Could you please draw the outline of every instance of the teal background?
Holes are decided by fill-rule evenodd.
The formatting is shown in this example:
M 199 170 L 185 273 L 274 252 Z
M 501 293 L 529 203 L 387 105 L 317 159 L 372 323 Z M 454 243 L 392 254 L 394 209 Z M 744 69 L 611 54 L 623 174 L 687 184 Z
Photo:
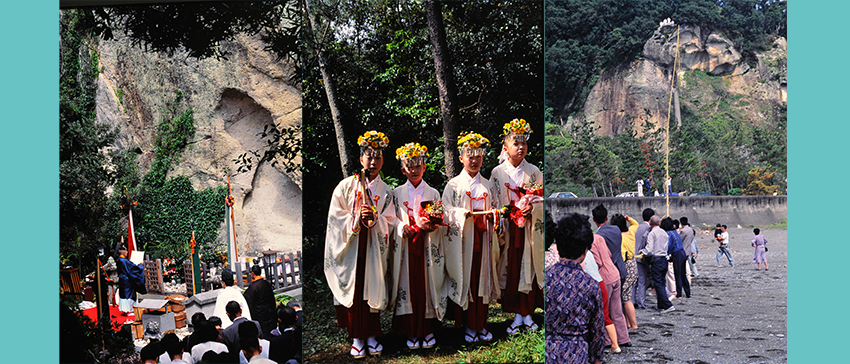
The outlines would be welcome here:
M 848 276 L 845 233 L 849 193 L 844 192 L 848 179 L 848 160 L 849 104 L 847 57 L 849 52 L 844 39 L 847 33 L 849 4 L 841 1 L 789 1 L 788 112 L 789 189 L 788 208 L 788 358 L 791 363 L 835 363 L 848 361 L 844 347 L 846 341 L 843 336 L 850 321 L 843 309 L 849 295 L 844 284 Z
M 791 363 L 846 361 L 843 333 L 850 322 L 843 308 L 848 295 L 845 283 L 847 274 L 845 222 L 850 193 L 844 192 L 848 180 L 850 121 L 850 79 L 847 66 L 848 46 L 845 42 L 850 8 L 847 2 L 821 0 L 789 2 L 788 131 L 789 152 L 788 309 L 788 358 Z M 0 17 L 0 80 L 0 103 L 2 170 L 0 177 L 3 262 L 0 266 L 5 290 L 0 305 L 4 318 L 4 360 L 28 357 L 31 362 L 58 363 L 58 278 L 56 274 L 58 256 L 58 1 L 19 2 L 4 2 Z
M 57 363 L 59 358 L 58 301 L 58 162 L 58 1 L 5 1 L 0 12 L 0 105 L 0 146 L 2 154 L 2 168 L 0 174 L 0 228 L 2 232 L 0 240 L 3 262 L 0 266 L 3 292 L 0 304 L 5 332 L 3 343 L 4 362 L 34 362 Z

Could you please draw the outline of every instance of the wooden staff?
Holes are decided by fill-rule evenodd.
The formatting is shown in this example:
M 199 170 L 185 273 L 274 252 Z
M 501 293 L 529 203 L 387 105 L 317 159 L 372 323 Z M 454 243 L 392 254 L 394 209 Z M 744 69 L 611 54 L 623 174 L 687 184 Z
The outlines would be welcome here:
M 365 227 L 370 228 L 375 225 L 377 218 L 377 211 L 366 186 L 366 178 L 371 175 L 370 169 L 365 168 L 358 171 L 359 186 L 361 198 L 366 201 L 366 205 L 373 211 L 373 219 L 372 224 Z M 361 219 L 360 209 L 358 209 L 355 215 L 355 226 L 359 226 Z

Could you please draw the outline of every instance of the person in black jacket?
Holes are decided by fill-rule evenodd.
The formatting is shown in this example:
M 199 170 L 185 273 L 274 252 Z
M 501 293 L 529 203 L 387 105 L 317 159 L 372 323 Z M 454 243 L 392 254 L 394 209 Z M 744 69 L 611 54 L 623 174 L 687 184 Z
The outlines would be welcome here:
M 271 332 L 276 326 L 276 308 L 273 290 L 270 283 L 261 276 L 261 269 L 259 265 L 254 265 L 251 270 L 252 283 L 248 287 L 243 295 L 248 305 L 252 320 L 259 322 L 262 330 L 260 337 L 267 339 L 271 337 Z
M 301 328 L 296 325 L 297 319 L 295 310 L 291 307 L 285 306 L 280 306 L 277 311 L 280 335 L 273 336 L 270 340 L 269 359 L 281 364 L 288 363 L 288 364 L 301 363 L 302 357 L 302 348 L 301 343 L 302 333 Z

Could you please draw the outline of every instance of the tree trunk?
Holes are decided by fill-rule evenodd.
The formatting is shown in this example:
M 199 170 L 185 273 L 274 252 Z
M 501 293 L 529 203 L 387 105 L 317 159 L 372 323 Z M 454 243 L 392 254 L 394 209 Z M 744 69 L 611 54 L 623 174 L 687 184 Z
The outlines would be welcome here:
M 353 168 L 352 164 L 352 159 L 347 152 L 346 144 L 348 140 L 344 127 L 342 123 L 339 108 L 339 101 L 336 94 L 336 88 L 335 83 L 326 66 L 321 50 L 317 47 L 315 51 L 323 81 L 325 91 L 334 125 L 343 177 L 347 176 Z M 306 13 L 310 22 L 311 31 L 315 34 L 317 27 L 315 20 L 310 11 L 310 0 L 305 0 L 304 4 Z
M 456 99 L 457 93 L 453 75 L 452 65 L 447 45 L 445 31 L 441 11 L 441 4 L 435 0 L 425 0 L 424 7 L 428 24 L 429 37 L 432 45 L 435 70 L 438 86 L 441 109 L 441 119 L 443 124 L 445 159 L 446 175 L 448 179 L 457 175 L 461 171 L 457 149 L 458 127 L 459 113 Z

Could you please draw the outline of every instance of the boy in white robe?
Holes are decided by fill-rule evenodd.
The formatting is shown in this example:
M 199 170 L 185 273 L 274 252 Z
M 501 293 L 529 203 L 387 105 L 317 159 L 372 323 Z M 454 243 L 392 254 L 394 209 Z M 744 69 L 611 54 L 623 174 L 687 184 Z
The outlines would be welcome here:
M 427 205 L 442 205 L 439 192 L 422 180 L 426 169 L 427 147 L 414 143 L 407 143 L 396 151 L 396 157 L 401 163 L 401 170 L 408 179 L 406 183 L 394 189 L 393 194 L 398 221 L 395 238 L 396 244 L 392 245 L 391 256 L 392 283 L 390 290 L 392 297 L 390 304 L 395 314 L 393 322 L 394 329 L 408 336 L 407 345 L 409 349 L 430 348 L 435 345 L 434 328 L 445 315 L 447 296 L 440 293 L 445 276 L 445 261 L 441 247 L 442 238 L 446 231 L 445 227 L 439 226 L 439 216 L 434 222 L 429 217 L 423 202 Z
M 384 347 L 375 339 L 382 334 L 378 312 L 386 308 L 389 300 L 385 279 L 390 241 L 396 221 L 391 189 L 382 180 L 379 173 L 383 164 L 382 150 L 389 144 L 388 138 L 382 133 L 371 131 L 359 137 L 360 161 L 363 168 L 357 175 L 346 178 L 336 187 L 330 204 L 324 256 L 324 272 L 333 295 L 339 327 L 348 329 L 349 336 L 353 341 L 350 353 L 355 358 L 366 357 L 366 346 L 371 355 L 380 355 Z
M 448 276 L 445 283 L 453 289 L 449 294 L 449 298 L 457 305 L 453 308 L 456 326 L 466 325 L 465 337 L 466 342 L 491 341 L 493 336 L 486 328 L 488 304 L 500 297 L 496 267 L 499 255 L 499 242 L 493 231 L 493 210 L 496 206 L 491 183 L 478 172 L 482 164 L 485 148 L 490 145 L 487 139 L 476 133 L 469 133 L 460 135 L 458 143 L 461 161 L 465 168 L 460 174 L 449 181 L 443 195 L 443 202 L 446 209 L 446 215 L 450 228 L 444 242 Z
M 532 319 L 531 315 L 537 307 L 543 309 L 544 259 L 544 210 L 542 196 L 535 198 L 535 203 L 527 204 L 536 190 L 542 195 L 542 174 L 538 168 L 525 160 L 528 150 L 528 140 L 532 131 L 530 126 L 524 119 L 515 119 L 504 125 L 503 155 L 507 158 L 492 171 L 490 179 L 496 191 L 495 198 L 499 206 L 510 205 L 510 217 L 502 221 L 505 227 L 499 237 L 502 241 L 503 248 L 499 264 L 499 281 L 502 294 L 501 302 L 503 311 L 516 314 L 515 319 L 507 329 L 508 334 L 517 334 L 522 327 L 528 330 L 538 330 L 538 326 Z M 519 203 L 526 194 L 530 194 L 523 203 Z M 518 208 L 517 203 L 524 206 Z

